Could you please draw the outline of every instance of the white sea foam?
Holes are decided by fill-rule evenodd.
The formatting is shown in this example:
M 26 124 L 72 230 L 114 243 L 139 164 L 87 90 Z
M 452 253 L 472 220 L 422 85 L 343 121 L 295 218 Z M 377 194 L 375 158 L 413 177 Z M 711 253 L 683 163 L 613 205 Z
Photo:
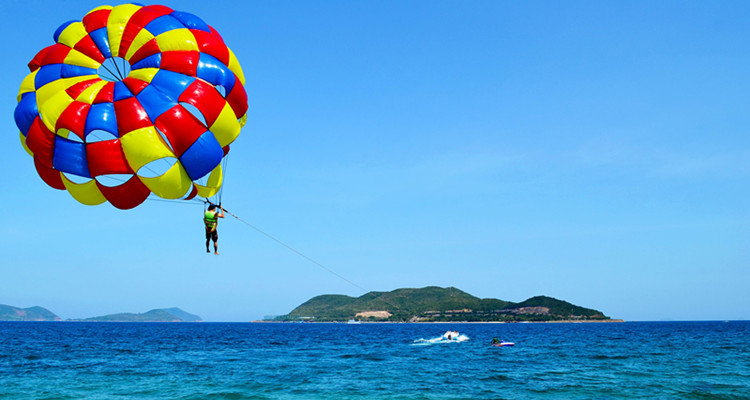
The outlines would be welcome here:
M 442 335 L 438 337 L 427 339 L 422 338 L 418 339 L 413 342 L 414 345 L 429 345 L 447 343 L 454 343 L 465 342 L 469 340 L 469 337 L 464 334 L 460 334 L 456 331 L 447 331 Z

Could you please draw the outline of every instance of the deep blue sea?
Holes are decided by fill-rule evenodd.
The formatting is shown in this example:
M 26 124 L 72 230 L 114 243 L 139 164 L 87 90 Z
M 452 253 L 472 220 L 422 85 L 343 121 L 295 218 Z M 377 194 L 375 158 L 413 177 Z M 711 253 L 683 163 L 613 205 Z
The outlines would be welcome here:
M 0 400 L 11 399 L 750 399 L 750 322 L 635 322 L 600 324 L 367 324 L 154 323 L 0 322 Z M 448 330 L 456 330 L 470 339 L 462 342 L 437 339 Z M 489 342 L 494 337 L 516 343 L 514 347 L 490 347 Z

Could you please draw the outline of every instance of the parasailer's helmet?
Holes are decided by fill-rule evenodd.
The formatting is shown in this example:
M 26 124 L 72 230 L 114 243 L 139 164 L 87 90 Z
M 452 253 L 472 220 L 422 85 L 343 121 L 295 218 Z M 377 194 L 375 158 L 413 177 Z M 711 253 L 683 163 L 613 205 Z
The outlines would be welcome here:
M 223 179 L 221 163 L 246 120 L 247 104 L 243 73 L 238 61 L 216 30 L 194 15 L 158 5 L 124 4 L 98 7 L 84 16 L 81 21 L 70 21 L 59 27 L 53 36 L 55 44 L 41 50 L 28 65 L 30 72 L 21 85 L 14 116 L 23 146 L 32 157 L 38 174 L 51 187 L 67 191 L 79 202 L 90 205 L 108 202 L 121 210 L 136 207 L 152 194 L 167 199 L 191 199 L 197 196 L 210 197 L 219 192 Z

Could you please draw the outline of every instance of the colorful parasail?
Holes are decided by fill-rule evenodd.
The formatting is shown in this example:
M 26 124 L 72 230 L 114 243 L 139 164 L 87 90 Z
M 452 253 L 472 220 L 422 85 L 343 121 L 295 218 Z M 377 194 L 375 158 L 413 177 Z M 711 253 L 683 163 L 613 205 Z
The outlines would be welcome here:
M 191 199 L 197 196 L 208 198 L 218 193 L 223 182 L 222 162 L 246 121 L 247 101 L 242 70 L 238 61 L 216 30 L 194 15 L 158 5 L 123 4 L 96 8 L 85 15 L 81 21 L 69 21 L 54 32 L 54 44 L 41 50 L 28 65 L 31 72 L 22 82 L 14 115 L 23 146 L 32 157 L 39 176 L 51 187 L 67 191 L 79 202 L 90 206 L 108 202 L 122 210 L 138 206 L 152 194 L 165 199 Z

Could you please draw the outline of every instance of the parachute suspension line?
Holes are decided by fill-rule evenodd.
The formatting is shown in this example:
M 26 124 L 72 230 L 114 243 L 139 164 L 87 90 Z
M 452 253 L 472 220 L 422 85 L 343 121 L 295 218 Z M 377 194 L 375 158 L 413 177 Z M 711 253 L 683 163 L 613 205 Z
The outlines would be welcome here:
M 100 175 L 96 177 L 99 178 L 104 178 L 124 183 L 127 181 L 110 175 Z
M 101 67 L 102 67 L 114 77 L 119 76 L 117 75 L 108 68 L 107 67 L 103 62 L 101 65 Z
M 355 287 L 365 293 L 369 292 L 368 290 L 346 278 L 317 261 L 294 248 L 266 232 L 242 219 L 236 215 L 222 207 L 223 211 L 254 230 L 270 239 L 301 257 Z M 380 299 L 385 303 L 391 306 L 396 310 L 402 311 L 403 309 L 397 305 L 389 301 Z M 207 199 L 204 202 L 204 211 L 207 204 L 215 205 Z
M 339 278 L 366 293 L 369 291 L 346 278 L 313 259 L 273 236 L 267 233 L 255 226 L 243 220 L 236 215 L 225 209 L 222 209 L 227 213 L 233 217 L 256 231 L 305 259 Z
M 148 166 L 149 165 L 145 165 L 141 168 L 144 168 L 151 172 L 154 176 L 158 176 L 161 174 L 159 174 Z
M 227 176 L 228 164 L 229 158 L 229 154 L 227 153 L 222 162 L 223 162 L 222 169 L 223 180 L 225 180 Z M 224 185 L 222 181 L 222 184 L 219 190 L 218 195 L 218 199 L 220 205 L 221 203 L 224 189 Z
M 87 143 L 88 143 L 92 142 L 87 138 L 92 137 L 97 140 L 99 141 L 103 141 L 104 139 L 95 131 L 91 131 L 86 137 L 84 141 Z
M 213 204 L 217 204 L 215 205 L 221 204 L 224 188 L 224 182 L 226 179 L 226 173 L 228 162 L 228 157 L 229 159 L 228 153 L 222 160 L 221 164 L 222 170 L 222 183 L 218 191 L 213 196 L 207 197 L 203 201 L 204 203 Z
M 115 58 L 112 59 L 112 64 L 114 64 L 118 74 L 115 76 L 121 80 L 125 78 L 124 74 L 121 72 Z
M 177 199 L 166 199 L 158 198 L 155 196 L 150 196 L 145 199 L 148 201 L 166 202 L 175 204 L 194 205 L 198 205 L 200 201 L 201 200 L 193 199 L 189 201 L 188 201 Z M 196 201 L 192 200 L 197 200 L 197 203 Z

